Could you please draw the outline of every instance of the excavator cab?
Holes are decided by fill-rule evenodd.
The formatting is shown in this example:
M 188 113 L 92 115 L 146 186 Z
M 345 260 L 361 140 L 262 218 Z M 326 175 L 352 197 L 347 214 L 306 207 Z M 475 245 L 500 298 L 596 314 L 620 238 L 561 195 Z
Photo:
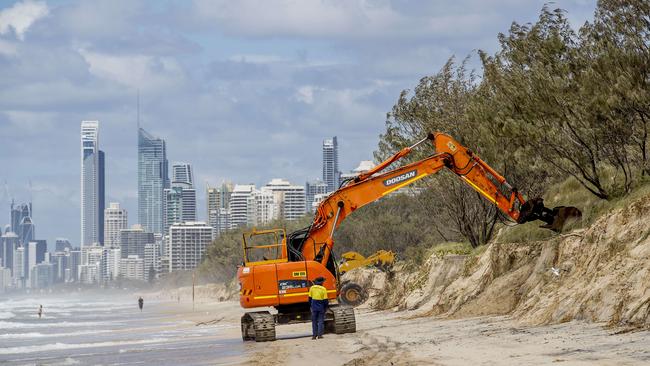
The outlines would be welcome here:
M 263 230 L 259 231 L 255 229 L 251 231 L 243 234 L 243 240 L 244 264 L 248 267 L 262 264 L 266 264 L 287 262 L 286 234 L 283 229 Z

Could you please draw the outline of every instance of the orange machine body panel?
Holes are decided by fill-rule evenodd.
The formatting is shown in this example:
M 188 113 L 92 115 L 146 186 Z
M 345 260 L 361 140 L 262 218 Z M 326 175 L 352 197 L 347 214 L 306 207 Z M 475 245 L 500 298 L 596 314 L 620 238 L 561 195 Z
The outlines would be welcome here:
M 286 305 L 298 303 L 306 303 L 308 299 L 308 292 L 313 280 L 318 277 L 326 278 L 323 285 L 328 291 L 329 299 L 335 299 L 337 295 L 336 277 L 320 263 L 315 261 L 298 261 L 293 262 L 262 264 L 238 267 L 238 276 L 240 287 L 240 305 L 245 308 Z

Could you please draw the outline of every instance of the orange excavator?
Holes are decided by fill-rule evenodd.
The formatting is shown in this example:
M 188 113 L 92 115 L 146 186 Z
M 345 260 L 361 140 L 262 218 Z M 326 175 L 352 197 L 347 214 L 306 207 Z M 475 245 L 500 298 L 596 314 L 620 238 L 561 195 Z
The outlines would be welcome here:
M 545 223 L 542 227 L 559 232 L 567 219 L 581 217 L 580 210 L 574 207 L 557 207 L 552 209 L 545 207 L 542 198 L 527 200 L 497 172 L 475 154 L 448 135 L 434 132 L 410 147 L 406 147 L 371 170 L 343 183 L 339 189 L 331 194 L 319 205 L 312 223 L 309 227 L 287 235 L 282 229 L 250 232 L 243 237 L 244 263 L 237 271 L 240 288 L 240 304 L 244 308 L 274 307 L 278 313 L 265 310 L 246 312 L 241 319 L 242 338 L 246 340 L 271 341 L 276 339 L 276 325 L 309 322 L 311 317 L 307 294 L 313 280 L 318 277 L 326 278 L 323 286 L 328 290 L 328 298 L 332 300 L 337 298 L 339 287 L 337 267 L 333 253 L 333 236 L 336 229 L 346 217 L 356 210 L 397 190 L 444 169 L 448 169 L 491 202 L 513 221 L 519 224 L 539 220 Z M 325 331 L 338 334 L 356 332 L 354 309 L 347 306 L 331 304 L 325 318 Z M 427 158 L 393 169 L 387 169 L 392 164 L 410 154 L 415 147 L 429 140 L 435 146 L 435 153 Z

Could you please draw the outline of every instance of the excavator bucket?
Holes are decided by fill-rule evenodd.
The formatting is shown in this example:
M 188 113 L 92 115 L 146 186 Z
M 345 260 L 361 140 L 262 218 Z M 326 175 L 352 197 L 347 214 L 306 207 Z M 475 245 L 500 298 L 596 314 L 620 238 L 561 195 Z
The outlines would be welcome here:
M 582 218 L 582 213 L 578 208 L 570 206 L 559 206 L 552 209 L 553 213 L 553 219 L 552 223 L 540 226 L 543 228 L 547 228 L 552 230 L 556 232 L 561 232 L 564 227 Z
M 564 227 L 582 218 L 582 213 L 578 208 L 570 206 L 560 206 L 550 209 L 545 206 L 542 198 L 534 198 L 524 203 L 521 208 L 519 219 L 517 220 L 520 224 L 531 221 L 540 220 L 547 224 L 540 226 L 560 233 Z

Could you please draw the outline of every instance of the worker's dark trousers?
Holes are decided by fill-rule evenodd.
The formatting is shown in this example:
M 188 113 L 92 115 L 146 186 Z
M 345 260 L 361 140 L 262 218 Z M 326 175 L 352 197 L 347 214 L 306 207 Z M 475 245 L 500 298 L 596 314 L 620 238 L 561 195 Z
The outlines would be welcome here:
M 313 336 L 318 336 L 323 335 L 324 331 L 324 320 L 325 310 L 312 310 L 311 318 L 312 320 L 312 326 Z

